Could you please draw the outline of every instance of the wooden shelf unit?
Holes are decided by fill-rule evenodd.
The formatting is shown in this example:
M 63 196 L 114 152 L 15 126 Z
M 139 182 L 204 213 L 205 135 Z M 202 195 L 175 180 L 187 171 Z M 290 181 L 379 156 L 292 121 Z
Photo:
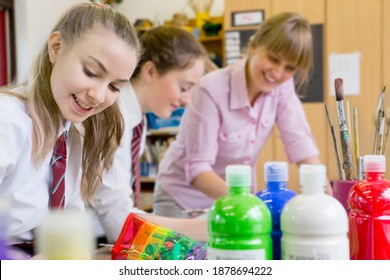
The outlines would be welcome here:
M 215 23 L 220 23 L 222 24 L 222 28 L 219 32 L 217 36 L 206 36 L 203 31 L 199 31 L 200 36 L 198 39 L 206 49 L 209 53 L 212 52 L 219 57 L 223 63 L 225 59 L 224 44 L 224 33 L 223 18 L 222 16 L 220 17 L 212 17 L 210 18 L 210 22 Z M 195 21 L 195 19 L 190 19 L 188 22 L 188 26 L 185 27 L 187 30 L 195 27 L 196 26 Z M 166 26 L 167 25 L 172 25 L 172 21 L 165 21 Z

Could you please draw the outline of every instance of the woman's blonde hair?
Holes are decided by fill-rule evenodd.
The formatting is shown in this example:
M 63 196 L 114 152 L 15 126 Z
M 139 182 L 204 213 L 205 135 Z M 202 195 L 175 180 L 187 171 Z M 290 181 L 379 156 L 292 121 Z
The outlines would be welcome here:
M 93 203 L 93 194 L 102 180 L 103 169 L 107 169 L 111 166 L 115 152 L 120 142 L 123 132 L 123 120 L 117 101 L 113 105 L 101 112 L 86 119 L 83 123 L 85 130 L 83 144 L 81 194 L 85 202 Z M 35 61 L 32 75 L 28 89 L 27 102 L 33 124 L 33 131 L 32 140 L 33 144 L 32 157 L 35 165 L 41 164 L 47 154 L 51 153 L 58 136 L 62 118 L 59 108 L 54 99 L 51 88 L 50 79 L 53 66 L 49 59 L 47 44 L 45 44 Z M 130 46 L 135 49 L 138 56 L 140 52 L 140 44 L 135 29 L 124 15 L 109 6 L 89 3 L 83 3 L 74 6 L 67 11 L 53 28 L 52 32 L 59 31 L 68 49 L 78 40 L 82 38 L 84 34 L 99 28 L 110 30 Z
M 311 28 L 308 21 L 297 13 L 284 12 L 275 15 L 269 18 L 261 24 L 255 35 L 251 39 L 249 46 L 251 48 L 265 47 L 267 51 L 280 55 L 284 59 L 297 68 L 297 86 L 303 86 L 308 80 L 313 61 L 313 46 Z

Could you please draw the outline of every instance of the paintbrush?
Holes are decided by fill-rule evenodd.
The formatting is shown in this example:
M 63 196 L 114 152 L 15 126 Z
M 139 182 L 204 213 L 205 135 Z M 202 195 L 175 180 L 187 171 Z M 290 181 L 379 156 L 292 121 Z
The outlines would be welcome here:
M 359 178 L 359 160 L 360 156 L 359 145 L 359 141 L 358 122 L 358 115 L 357 108 L 353 108 L 352 110 L 353 114 L 353 140 L 354 146 L 353 144 L 354 152 L 354 156 L 356 167 L 356 178 Z
M 387 145 L 388 140 L 390 131 L 390 109 L 388 108 L 387 107 L 386 114 L 387 118 L 386 119 L 386 131 L 385 135 L 383 151 L 383 155 L 386 155 Z
M 374 143 L 373 154 L 377 154 L 378 146 L 379 143 L 378 142 L 379 132 L 381 119 L 383 108 L 384 99 L 384 95 L 386 90 L 386 86 L 384 86 L 382 92 L 381 92 L 378 104 L 376 121 L 374 139 Z
M 361 181 L 362 179 L 363 181 L 364 175 L 364 157 L 362 156 L 360 156 L 358 162 L 358 170 L 357 174 L 358 172 L 357 180 Z
M 335 86 L 336 102 L 338 114 L 338 121 L 340 133 L 340 139 L 342 154 L 343 163 L 342 165 L 345 175 L 346 180 L 353 180 L 353 168 L 351 151 L 350 147 L 350 143 L 347 126 L 345 115 L 344 103 L 343 80 L 340 78 L 335 78 Z
M 351 123 L 350 110 L 349 101 L 346 101 L 346 113 L 347 129 L 348 131 L 352 131 L 351 127 Z
M 331 133 L 333 141 L 335 154 L 336 164 L 337 162 L 337 168 L 338 172 L 339 180 L 343 180 L 345 179 L 343 175 L 339 158 L 339 153 L 338 148 L 337 141 L 335 133 L 333 124 L 331 122 L 327 106 L 328 105 L 324 104 L 327 118 Z
M 378 138 L 377 153 L 375 154 L 381 155 L 383 152 L 383 143 L 384 133 L 385 119 L 385 115 L 383 110 L 382 112 L 380 122 L 380 124 L 378 134 Z

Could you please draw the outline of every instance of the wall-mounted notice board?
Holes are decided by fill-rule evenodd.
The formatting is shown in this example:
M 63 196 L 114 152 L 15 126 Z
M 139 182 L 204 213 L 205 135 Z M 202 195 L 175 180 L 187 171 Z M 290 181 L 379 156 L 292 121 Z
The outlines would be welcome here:
M 305 96 L 301 98 L 302 102 L 324 102 L 324 84 L 323 79 L 324 75 L 323 55 L 323 24 L 315 24 L 311 26 L 313 39 L 313 67 L 307 87 L 301 92 L 299 94 Z

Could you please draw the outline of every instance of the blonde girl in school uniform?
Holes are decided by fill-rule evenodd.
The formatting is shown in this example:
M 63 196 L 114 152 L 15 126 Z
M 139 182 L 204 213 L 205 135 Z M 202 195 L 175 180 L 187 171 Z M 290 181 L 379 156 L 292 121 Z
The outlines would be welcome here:
M 49 205 L 51 198 L 49 194 L 53 180 L 53 173 L 50 163 L 53 149 L 59 136 L 66 132 L 67 136 L 67 163 L 65 177 L 65 191 L 60 208 L 74 208 L 83 210 L 86 203 L 93 202 L 94 194 L 101 182 L 103 170 L 111 166 L 114 155 L 123 133 L 123 121 L 117 100 L 123 87 L 128 84 L 138 60 L 140 47 L 136 32 L 126 17 L 111 7 L 99 4 L 83 3 L 71 7 L 59 20 L 52 30 L 46 43 L 36 58 L 31 77 L 25 84 L 1 89 L 0 101 L 0 197 L 10 201 L 8 231 L 8 241 L 10 245 L 25 246 L 34 242 L 34 231 L 43 221 L 51 209 Z M 83 143 L 72 123 L 82 123 L 85 133 Z M 81 187 L 78 183 L 81 176 Z
M 208 209 L 215 200 L 228 192 L 224 179 L 226 166 L 232 164 L 247 164 L 253 168 L 252 193 L 256 193 L 256 161 L 275 124 L 277 125 L 288 156 L 289 161 L 298 164 L 320 164 L 318 148 L 313 138 L 300 101 L 295 91 L 294 76 L 298 73 L 297 84 L 302 85 L 307 81 L 312 64 L 312 38 L 310 26 L 307 20 L 295 13 L 280 13 L 269 18 L 262 23 L 250 42 L 247 56 L 232 66 L 212 72 L 204 76 L 192 96 L 191 104 L 184 115 L 176 140 L 169 148 L 158 168 L 158 183 L 155 187 L 154 204 L 155 214 L 174 217 L 188 217 L 187 212 L 193 209 Z M 328 193 L 332 192 L 329 184 Z

